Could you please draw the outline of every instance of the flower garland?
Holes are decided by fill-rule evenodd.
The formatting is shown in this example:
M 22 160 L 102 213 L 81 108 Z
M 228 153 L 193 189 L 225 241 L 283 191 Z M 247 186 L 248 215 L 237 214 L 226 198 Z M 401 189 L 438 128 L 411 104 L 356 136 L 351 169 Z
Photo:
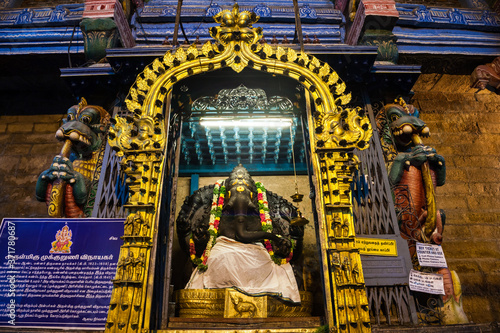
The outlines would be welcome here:
M 190 245 L 190 257 L 193 263 L 198 266 L 199 271 L 204 271 L 208 268 L 206 264 L 212 248 L 215 245 L 218 234 L 219 225 L 222 212 L 222 207 L 224 203 L 224 199 L 226 191 L 225 186 L 223 186 L 224 180 L 218 180 L 215 184 L 213 192 L 213 196 L 210 215 L 209 226 L 209 231 L 210 237 L 207 243 L 207 245 L 201 257 L 200 258 L 196 256 L 196 252 L 195 245 L 192 233 L 189 241 Z
M 266 190 L 261 182 L 256 182 L 257 191 L 257 195 L 259 207 L 259 213 L 261 221 L 262 230 L 272 234 L 273 227 L 271 217 L 270 219 Z M 286 258 L 280 258 L 274 255 L 274 253 L 270 239 L 265 239 L 264 242 L 266 248 L 272 259 L 275 263 L 280 265 L 288 263 L 292 259 L 293 255 L 293 250 L 296 244 L 291 239 L 292 245 L 290 252 Z M 281 237 L 280 234 L 276 236 Z
M 207 243 L 207 245 L 201 257 L 196 257 L 196 251 L 192 232 L 189 241 L 190 253 L 190 257 L 193 263 L 197 266 L 200 271 L 205 271 L 208 267 L 207 262 L 211 249 L 215 245 L 218 234 L 220 220 L 222 213 L 222 209 L 226 192 L 225 186 L 223 186 L 224 180 L 218 180 L 215 184 L 210 215 L 209 226 L 209 231 L 210 237 Z M 257 182 L 256 184 L 258 195 L 259 213 L 261 221 L 262 230 L 272 234 L 273 228 L 269 212 L 266 190 L 261 182 Z M 274 253 L 270 239 L 265 239 L 264 243 L 267 250 L 272 259 L 275 263 L 280 265 L 288 263 L 292 258 L 295 245 L 294 241 L 291 239 L 292 247 L 289 254 L 286 258 L 278 258 Z

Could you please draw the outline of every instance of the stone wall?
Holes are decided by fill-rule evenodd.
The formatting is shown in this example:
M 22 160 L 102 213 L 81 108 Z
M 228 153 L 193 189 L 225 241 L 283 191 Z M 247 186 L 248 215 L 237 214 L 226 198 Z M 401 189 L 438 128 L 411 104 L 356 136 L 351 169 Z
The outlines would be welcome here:
M 55 138 L 55 133 L 61 123 L 62 115 L 32 115 L 28 116 L 0 116 L 0 220 L 5 217 L 48 217 L 46 206 L 43 202 L 35 201 L 35 185 L 39 174 L 44 170 L 49 168 L 53 158 L 58 154 L 62 146 Z
M 415 93 L 412 102 L 421 111 L 421 118 L 428 124 L 432 136 L 423 142 L 435 148 L 445 158 L 447 170 L 447 180 L 445 185 L 437 189 L 437 207 L 445 210 L 447 218 L 444 233 L 443 247 L 450 269 L 457 271 L 462 283 L 464 308 L 470 321 L 481 323 L 500 320 L 500 143 L 500 96 L 487 90 L 477 92 L 469 87 L 469 76 L 461 76 L 430 74 L 421 75 L 413 89 Z

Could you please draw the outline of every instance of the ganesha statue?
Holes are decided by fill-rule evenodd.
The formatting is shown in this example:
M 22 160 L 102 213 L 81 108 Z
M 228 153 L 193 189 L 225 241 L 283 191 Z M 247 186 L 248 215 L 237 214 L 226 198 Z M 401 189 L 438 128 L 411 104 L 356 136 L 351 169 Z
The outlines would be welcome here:
M 442 245 L 445 222 L 445 215 L 443 210 L 436 208 L 435 187 L 444 185 L 446 176 L 445 159 L 433 148 L 423 145 L 422 139 L 429 136 L 430 130 L 418 116 L 418 110 L 411 105 L 406 104 L 401 97 L 395 104 L 387 104 L 378 118 L 379 128 L 382 134 L 382 145 L 385 151 L 388 164 L 389 180 L 393 189 L 396 210 L 398 214 L 399 226 L 402 237 L 407 240 L 414 269 L 443 275 L 445 294 L 435 317 L 444 324 L 451 324 L 468 323 L 467 318 L 462 308 L 462 293 L 459 279 L 457 274 L 446 267 L 437 269 L 421 267 L 418 261 L 416 247 L 417 242 L 422 243 Z
M 245 168 L 240 165 L 235 167 L 227 179 L 218 181 L 214 185 L 203 187 L 186 199 L 177 219 L 177 233 L 182 248 L 188 252 L 195 268 L 185 289 L 233 288 L 247 295 L 270 295 L 295 303 L 300 303 L 299 288 L 292 265 L 301 254 L 304 229 L 303 225 L 294 225 L 292 221 L 298 217 L 297 208 L 281 197 L 265 189 L 262 183 L 254 181 Z
M 91 185 L 99 154 L 102 148 L 110 117 L 106 110 L 99 106 L 89 105 L 83 97 L 80 103 L 69 108 L 66 117 L 63 121 L 63 125 L 56 131 L 56 138 L 64 143 L 60 153 L 56 155 L 49 169 L 42 172 L 38 178 L 36 186 L 36 199 L 47 203 L 49 217 L 67 217 L 72 218 L 85 217 L 84 207 L 88 199 Z

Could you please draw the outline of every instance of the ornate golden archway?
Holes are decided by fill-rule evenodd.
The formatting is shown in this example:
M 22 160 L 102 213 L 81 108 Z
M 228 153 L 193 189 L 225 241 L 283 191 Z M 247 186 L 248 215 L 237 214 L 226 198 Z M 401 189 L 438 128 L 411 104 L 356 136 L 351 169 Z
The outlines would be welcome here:
M 231 11 L 226 10 L 213 17 L 220 26 L 209 29 L 216 42 L 207 42 L 201 47 L 191 46 L 186 49 L 180 48 L 154 60 L 137 78 L 126 100 L 127 108 L 134 115 L 126 118 L 114 117 L 108 142 L 122 159 L 122 169 L 128 176 L 130 196 L 126 207 L 130 210 L 125 226 L 140 227 L 141 233 L 132 235 L 125 230 L 107 321 L 106 332 L 144 332 L 150 329 L 149 316 L 151 309 L 153 279 L 154 271 L 151 264 L 156 254 L 156 232 L 158 228 L 160 193 L 163 173 L 164 153 L 167 137 L 164 110 L 169 108 L 165 103 L 174 85 L 187 77 L 228 67 L 239 73 L 246 67 L 271 74 L 287 76 L 300 82 L 308 92 L 315 109 L 308 117 L 316 193 L 316 206 L 321 210 L 318 215 L 320 230 L 319 235 L 323 268 L 327 324 L 342 332 L 370 332 L 370 323 L 361 262 L 355 243 L 350 184 L 352 180 L 352 172 L 357 168 L 357 157 L 351 153 L 355 148 L 362 149 L 366 148 L 372 132 L 368 118 L 362 115 L 361 109 L 345 107 L 351 100 L 351 93 L 345 93 L 346 85 L 329 65 L 304 52 L 298 52 L 291 48 L 276 47 L 258 43 L 262 35 L 262 29 L 251 27 L 259 18 L 252 12 L 239 12 L 237 3 Z M 126 272 L 132 261 L 145 269 L 136 273 Z

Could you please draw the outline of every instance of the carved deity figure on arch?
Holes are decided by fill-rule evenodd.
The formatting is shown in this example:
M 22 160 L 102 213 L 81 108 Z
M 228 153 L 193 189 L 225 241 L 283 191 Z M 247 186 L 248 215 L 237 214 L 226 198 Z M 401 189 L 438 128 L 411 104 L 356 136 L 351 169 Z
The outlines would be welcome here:
M 233 288 L 248 295 L 266 295 L 275 296 L 299 304 L 300 298 L 296 275 L 300 280 L 301 273 L 295 274 L 291 264 L 301 255 L 304 230 L 303 225 L 294 225 L 292 221 L 298 217 L 297 208 L 281 197 L 265 189 L 262 183 L 254 181 L 248 172 L 241 164 L 233 169 L 228 179 L 217 181 L 214 185 L 202 187 L 185 200 L 177 219 L 177 233 L 181 245 L 189 254 L 192 261 L 196 266 L 185 289 L 200 289 Z

